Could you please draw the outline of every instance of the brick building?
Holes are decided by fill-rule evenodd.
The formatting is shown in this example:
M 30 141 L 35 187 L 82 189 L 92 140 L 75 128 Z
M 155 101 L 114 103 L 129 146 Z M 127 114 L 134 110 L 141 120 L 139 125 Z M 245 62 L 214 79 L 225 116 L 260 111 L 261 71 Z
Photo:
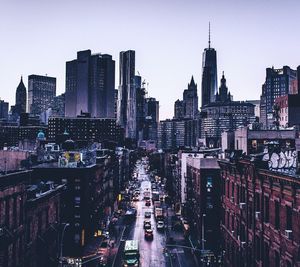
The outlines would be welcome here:
M 220 195 L 220 168 L 217 161 L 217 158 L 201 158 L 189 157 L 187 160 L 187 170 L 186 174 L 187 184 L 187 213 L 190 224 L 193 230 L 193 237 L 195 240 L 202 241 L 201 244 L 197 244 L 203 250 L 208 250 L 212 251 L 216 257 L 219 255 L 220 246 L 220 242 L 218 242 L 220 234 L 220 210 L 221 206 Z
M 245 159 L 240 159 L 235 161 L 220 160 L 222 187 L 222 207 L 221 232 L 223 243 L 224 255 L 223 253 L 224 266 L 262 266 L 266 267 L 271 266 L 277 267 L 284 266 L 289 267 L 296 266 L 300 266 L 300 182 L 299 176 L 294 176 L 278 172 L 267 170 L 266 166 L 267 162 Z
M 49 181 L 46 183 L 41 182 L 37 184 L 29 186 L 27 189 L 26 216 L 26 247 L 25 266 L 37 267 L 40 266 L 50 267 L 58 264 L 59 237 L 61 225 L 60 224 L 60 209 L 61 205 L 60 200 L 64 185 L 57 185 Z
M 24 262 L 25 242 L 25 214 L 26 192 L 25 182 L 30 179 L 30 171 L 24 171 L 0 176 L 0 266 L 6 267 L 9 266 L 22 266 Z
M 65 184 L 66 190 L 62 197 L 62 201 L 64 205 L 62 208 L 62 222 L 70 224 L 66 231 L 64 239 L 64 247 L 63 256 L 81 256 L 84 248 L 87 243 L 93 239 L 95 232 L 106 229 L 107 216 L 111 214 L 116 199 L 116 195 L 114 191 L 114 163 L 113 158 L 109 155 L 98 155 L 96 164 L 82 165 L 63 165 L 55 163 L 44 163 L 33 168 L 33 180 L 38 181 L 39 179 L 46 180 L 51 179 L 56 183 L 61 183 Z

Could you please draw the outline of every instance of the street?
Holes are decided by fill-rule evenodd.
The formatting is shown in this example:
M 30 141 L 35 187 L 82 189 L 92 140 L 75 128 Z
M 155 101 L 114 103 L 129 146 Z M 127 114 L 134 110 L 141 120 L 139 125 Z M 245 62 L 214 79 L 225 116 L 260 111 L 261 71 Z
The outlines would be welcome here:
M 151 185 L 150 176 L 146 171 L 147 166 L 141 162 L 137 166 L 137 179 L 140 184 L 140 192 L 138 201 L 134 201 L 132 205 L 137 211 L 137 215 L 135 221 L 122 227 L 121 236 L 118 249 L 112 264 L 113 267 L 118 267 L 122 266 L 122 260 L 125 243 L 126 240 L 138 240 L 140 257 L 140 266 L 143 267 L 177 267 L 197 267 L 190 249 L 184 248 L 181 246 L 187 246 L 187 244 L 183 237 L 182 232 L 173 232 L 170 225 L 168 224 L 169 218 L 165 218 L 166 226 L 166 230 L 157 231 L 156 221 L 153 210 L 153 201 L 150 206 L 145 206 L 144 193 L 146 191 L 150 191 L 151 196 Z M 151 218 L 145 220 L 151 220 L 151 227 L 153 231 L 153 240 L 146 240 L 144 234 L 144 228 L 145 212 L 150 210 Z M 170 247 L 165 245 L 169 233 L 175 241 Z M 165 210 L 165 214 L 170 216 L 173 212 L 172 209 L 165 204 L 162 204 Z M 158 187 L 160 194 L 164 193 L 163 188 Z

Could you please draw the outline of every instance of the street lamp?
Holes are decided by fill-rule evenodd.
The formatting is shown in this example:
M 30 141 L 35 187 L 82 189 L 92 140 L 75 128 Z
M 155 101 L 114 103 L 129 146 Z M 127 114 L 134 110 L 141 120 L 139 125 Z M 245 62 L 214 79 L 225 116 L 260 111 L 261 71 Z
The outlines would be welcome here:
M 69 225 L 69 223 L 65 223 L 64 226 L 62 233 L 60 244 L 60 266 L 62 267 L 63 265 L 62 255 L 63 249 L 63 242 L 64 234 L 66 229 Z

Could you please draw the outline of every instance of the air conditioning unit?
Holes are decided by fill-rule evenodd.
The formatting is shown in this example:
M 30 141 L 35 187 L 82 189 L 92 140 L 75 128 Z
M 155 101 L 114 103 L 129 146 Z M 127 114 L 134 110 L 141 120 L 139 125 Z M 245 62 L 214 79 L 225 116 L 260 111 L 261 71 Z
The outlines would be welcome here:
M 261 215 L 262 214 L 258 211 L 256 212 L 255 213 L 255 217 L 258 221 L 260 219 Z
M 242 249 L 246 248 L 246 242 L 241 242 L 241 248 L 244 248 Z
M 241 209 L 245 209 L 246 207 L 246 203 L 239 203 L 240 210 Z
M 285 230 L 285 234 L 286 238 L 291 239 L 292 239 L 292 230 Z

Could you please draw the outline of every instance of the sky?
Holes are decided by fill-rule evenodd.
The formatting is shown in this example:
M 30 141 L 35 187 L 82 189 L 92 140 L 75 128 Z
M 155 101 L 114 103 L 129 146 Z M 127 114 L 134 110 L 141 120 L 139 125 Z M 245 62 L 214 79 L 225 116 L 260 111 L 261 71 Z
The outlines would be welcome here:
M 15 101 L 15 91 L 22 74 L 26 88 L 28 75 L 37 74 L 57 77 L 57 94 L 65 92 L 65 62 L 76 58 L 76 51 L 91 49 L 93 53 L 110 53 L 116 61 L 116 89 L 119 83 L 118 74 L 119 52 L 131 49 L 136 51 L 136 69 L 148 83 L 148 96 L 155 97 L 160 101 L 160 119 L 173 118 L 173 102 L 182 98 L 182 94 L 193 75 L 198 87 L 199 103 L 201 103 L 201 74 L 203 50 L 208 46 L 208 23 L 211 22 L 211 45 L 217 50 L 218 81 L 224 71 L 229 89 L 235 100 L 259 99 L 261 88 L 265 78 L 265 68 L 270 67 L 280 68 L 284 65 L 288 65 L 295 69 L 300 63 L 300 15 L 299 17 L 300 1 L 295 0 L 142 0 L 0 0 L 0 70 L 0 98 L 13 105 Z

